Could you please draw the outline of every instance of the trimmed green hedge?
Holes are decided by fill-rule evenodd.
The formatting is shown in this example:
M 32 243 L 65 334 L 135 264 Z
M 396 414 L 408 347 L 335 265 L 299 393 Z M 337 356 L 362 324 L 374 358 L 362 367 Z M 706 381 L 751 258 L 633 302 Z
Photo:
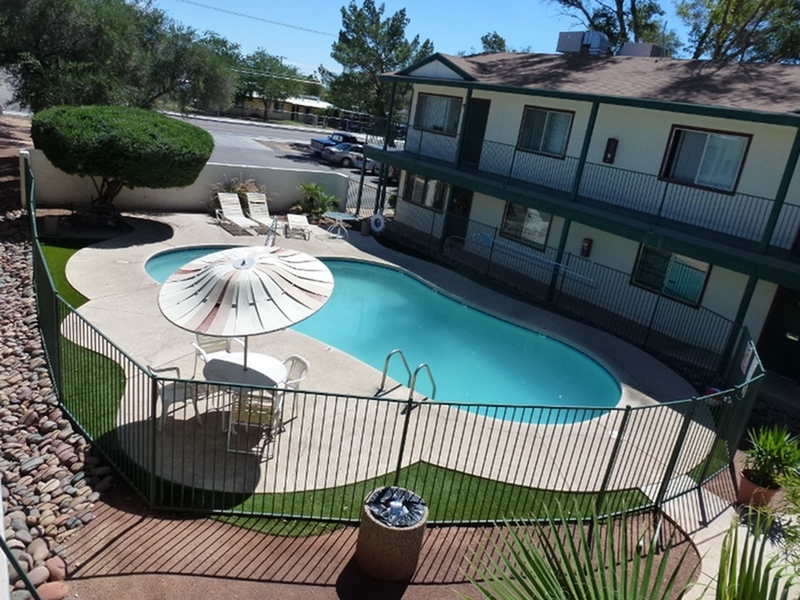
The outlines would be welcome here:
M 156 112 L 131 107 L 113 106 L 58 106 L 37 113 L 32 120 L 31 136 L 36 148 L 41 149 L 53 165 L 66 173 L 93 177 L 99 195 L 94 201 L 102 204 L 110 203 L 123 187 L 167 188 L 188 186 L 196 180 L 209 158 L 214 147 L 213 137 L 203 129 Z M 96 178 L 103 180 L 98 185 Z

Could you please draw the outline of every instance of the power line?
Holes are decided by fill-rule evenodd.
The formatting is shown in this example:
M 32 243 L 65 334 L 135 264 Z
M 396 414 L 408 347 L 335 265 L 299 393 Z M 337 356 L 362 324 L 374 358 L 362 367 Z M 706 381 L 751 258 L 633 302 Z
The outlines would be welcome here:
M 254 20 L 302 31 L 304 31 L 320 35 L 332 37 L 338 37 L 334 34 L 320 31 L 275 21 L 255 16 L 237 12 L 205 4 L 191 0 L 177 0 L 180 2 L 198 6 L 212 10 Z

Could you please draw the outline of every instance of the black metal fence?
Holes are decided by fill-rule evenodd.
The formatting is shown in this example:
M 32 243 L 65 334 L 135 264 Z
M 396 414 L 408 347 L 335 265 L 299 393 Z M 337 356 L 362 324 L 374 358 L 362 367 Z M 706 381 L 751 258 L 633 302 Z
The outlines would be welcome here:
M 548 247 L 540 251 L 500 235 L 499 229 L 452 214 L 445 215 L 429 208 L 399 200 L 396 208 L 394 220 L 385 234 L 401 243 L 451 266 L 455 266 L 549 308 L 611 333 L 642 348 L 688 373 L 694 372 L 708 384 L 722 385 L 718 380 L 725 377 L 730 367 L 734 347 L 747 332 L 724 317 L 703 307 L 694 306 L 659 293 L 631 284 L 631 274 L 595 263 L 586 258 L 567 253 L 559 257 L 556 249 Z
M 739 369 L 732 389 L 705 397 L 652 406 L 605 409 L 592 408 L 593 398 L 586 398 L 587 408 L 515 407 L 496 402 L 470 404 L 363 397 L 304 390 L 254 388 L 204 381 L 159 377 L 121 350 L 61 299 L 54 287 L 36 237 L 34 241 L 34 278 L 42 332 L 52 373 L 64 410 L 129 483 L 153 507 L 353 522 L 359 519 L 362 500 L 373 488 L 395 484 L 414 490 L 429 502 L 433 523 L 484 523 L 507 517 L 537 516 L 557 502 L 587 513 L 595 507 L 605 514 L 633 508 L 659 507 L 669 499 L 695 488 L 728 465 L 756 396 L 761 369 L 751 342 L 743 336 L 732 354 Z M 28 206 L 34 221 L 33 197 Z

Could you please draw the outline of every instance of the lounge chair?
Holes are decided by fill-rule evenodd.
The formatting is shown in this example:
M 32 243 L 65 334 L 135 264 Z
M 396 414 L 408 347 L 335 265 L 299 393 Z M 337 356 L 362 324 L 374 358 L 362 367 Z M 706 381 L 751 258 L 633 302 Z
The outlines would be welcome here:
M 270 390 L 242 389 L 233 393 L 230 408 L 226 447 L 229 452 L 262 455 L 260 444 L 270 442 L 277 431 L 276 423 L 275 396 Z M 234 428 L 238 425 L 246 427 L 244 449 L 242 449 L 242 437 L 238 438 L 238 444 L 231 445 L 232 436 L 240 434 Z M 250 429 L 255 427 L 261 432 L 253 450 L 249 449 L 251 445 L 251 436 Z M 271 458 L 271 454 L 266 457 Z
M 293 214 L 287 214 L 287 222 L 284 229 L 284 236 L 288 238 L 292 236 L 302 235 L 305 240 L 309 240 L 311 236 L 311 232 L 310 225 L 305 215 Z
M 270 216 L 266 195 L 262 193 L 247 192 L 248 214 L 249 218 L 258 223 L 262 232 L 267 232 L 274 229 L 276 220 Z
M 216 212 L 216 216 L 218 223 L 222 226 L 227 224 L 232 226 L 239 232 L 246 232 L 255 236 L 255 230 L 259 229 L 260 225 L 255 221 L 246 217 L 243 212 L 237 193 L 225 193 L 221 192 L 217 194 L 220 203 L 220 207 Z
M 158 393 L 161 400 L 161 415 L 157 425 L 159 431 L 163 429 L 164 424 L 169 406 L 178 403 L 183 403 L 187 405 L 192 402 L 198 425 L 202 425 L 202 418 L 196 402 L 197 391 L 197 384 L 178 381 L 166 383 L 159 381 L 158 388 Z M 147 365 L 147 369 L 151 375 L 157 375 L 161 373 L 174 372 L 176 379 L 181 379 L 180 369 L 175 366 L 160 368 L 155 368 Z

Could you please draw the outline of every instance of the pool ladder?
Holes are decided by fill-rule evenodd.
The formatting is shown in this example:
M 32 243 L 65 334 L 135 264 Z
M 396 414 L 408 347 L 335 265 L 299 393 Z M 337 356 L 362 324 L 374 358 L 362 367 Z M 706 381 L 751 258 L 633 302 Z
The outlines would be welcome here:
M 410 388 L 408 400 L 412 400 L 418 375 L 422 371 L 426 372 L 431 383 L 432 389 L 430 399 L 435 399 L 436 391 L 436 386 L 434 378 L 430 369 L 427 363 L 420 364 L 412 374 L 411 370 L 403 353 L 400 349 L 395 349 L 388 354 L 385 360 L 382 378 L 378 393 L 384 391 L 389 365 L 392 357 L 396 355 L 400 357 L 408 375 L 408 379 L 407 386 Z

